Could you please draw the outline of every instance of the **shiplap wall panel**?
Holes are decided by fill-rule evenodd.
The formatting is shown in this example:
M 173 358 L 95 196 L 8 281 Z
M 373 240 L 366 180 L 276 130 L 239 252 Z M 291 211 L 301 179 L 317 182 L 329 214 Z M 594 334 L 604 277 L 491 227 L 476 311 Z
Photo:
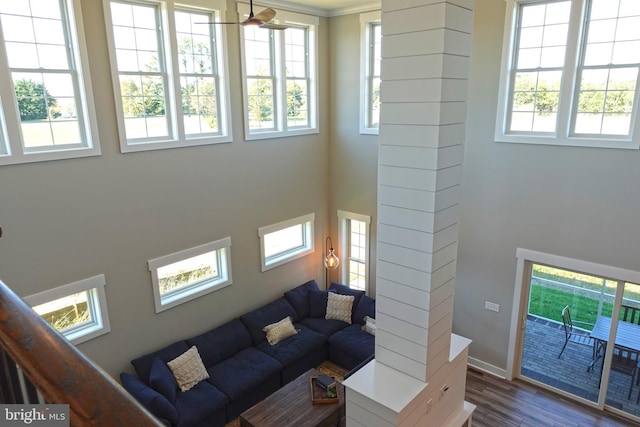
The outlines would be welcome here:
M 429 302 L 431 297 L 431 293 L 424 290 L 417 289 L 417 288 L 381 278 L 381 285 L 380 289 L 377 289 L 377 294 L 402 302 L 419 307 L 429 306 Z
M 414 146 L 426 148 L 440 148 L 455 145 L 463 144 L 465 137 L 465 129 L 464 124 L 457 123 L 448 125 L 405 125 L 389 124 L 380 129 L 380 134 L 384 139 L 384 146 L 400 145 L 405 146 Z
M 384 185 L 402 188 L 431 191 L 433 192 L 459 185 L 462 173 L 462 166 L 454 166 L 437 171 L 433 170 L 416 169 L 390 166 L 383 165 L 385 159 L 381 159 L 380 162 L 378 179 L 379 185 Z
M 379 153 L 384 159 L 384 165 L 389 166 L 395 166 L 420 169 L 435 170 L 456 166 L 461 164 L 463 159 L 463 145 L 455 145 L 441 148 L 437 148 L 394 145 L 381 145 L 379 148 Z
M 387 123 L 413 125 L 442 125 L 463 123 L 466 116 L 466 103 L 462 102 L 428 103 L 423 102 L 407 103 L 396 102 L 394 103 L 385 103 L 381 105 L 381 125 Z
M 394 367 L 401 366 L 402 368 L 401 372 L 419 380 L 426 381 L 426 362 L 417 362 L 400 354 L 390 350 L 383 345 L 385 344 L 376 342 L 375 347 L 375 358 L 377 362 Z
M 381 184 L 378 191 L 378 202 L 382 205 L 396 206 L 426 212 L 436 212 L 459 204 L 460 187 L 457 185 L 435 192 L 424 190 L 418 190 L 406 188 L 389 187 Z
M 439 231 L 457 223 L 459 215 L 459 205 L 455 205 L 437 212 L 433 213 L 408 209 L 402 207 L 386 206 L 380 206 L 378 213 L 379 219 L 381 223 L 400 226 L 414 230 L 433 233 Z
M 413 342 L 395 334 L 390 333 L 383 330 L 376 330 L 376 337 L 379 337 L 392 351 L 400 354 L 422 364 L 427 360 L 427 347 Z
M 414 32 L 438 28 L 445 28 L 463 32 L 472 27 L 473 22 L 473 11 L 466 8 L 446 2 L 440 2 L 416 7 L 385 11 L 384 18 L 383 35 L 386 36 L 401 33 Z
M 404 9 L 413 8 L 430 4 L 442 3 L 444 0 L 392 0 L 394 1 L 382 2 L 382 11 L 387 12 Z M 474 0 L 447 0 L 448 3 L 460 6 L 470 10 L 473 10 Z
M 465 102 L 467 93 L 467 84 L 466 80 L 449 78 L 445 79 L 431 78 L 421 78 L 423 79 L 403 80 L 386 80 L 384 85 L 381 88 L 381 94 L 390 102 Z
M 387 315 L 383 313 L 378 313 L 376 316 L 376 325 L 378 329 L 382 329 L 394 334 L 402 334 L 404 338 L 421 345 L 427 346 L 427 333 L 426 329 Z

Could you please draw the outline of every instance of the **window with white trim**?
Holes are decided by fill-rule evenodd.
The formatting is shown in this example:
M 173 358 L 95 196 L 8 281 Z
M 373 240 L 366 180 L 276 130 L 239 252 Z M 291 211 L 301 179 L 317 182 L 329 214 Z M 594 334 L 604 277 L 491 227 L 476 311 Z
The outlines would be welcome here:
M 105 291 L 106 280 L 104 274 L 93 277 L 39 293 L 24 298 L 25 302 L 48 323 L 75 345 L 110 332 L 110 328 Z
M 378 134 L 379 130 L 380 108 L 381 59 L 381 45 L 382 41 L 381 20 L 381 11 L 375 11 L 360 14 L 361 30 L 361 74 L 360 129 L 360 134 Z
M 314 252 L 314 232 L 315 214 L 312 213 L 275 224 L 258 228 L 258 233 L 260 241 L 261 259 L 261 271 L 266 271 Z
M 0 87 L 0 165 L 63 159 L 99 155 L 100 149 L 88 63 L 80 0 L 45 1 L 41 0 L 0 1 L 0 81 L 4 82 Z
M 276 22 L 290 27 L 284 30 L 265 29 L 254 26 L 240 26 L 241 38 L 245 127 L 245 139 L 250 140 L 317 133 L 317 50 L 316 29 L 320 21 L 316 17 L 285 11 L 278 9 Z M 249 13 L 249 6 L 238 2 L 239 19 L 245 20 Z
M 640 2 L 632 0 L 507 0 L 508 6 L 496 130 L 496 141 L 635 149 L 640 146 L 640 136 L 635 132 L 638 127 L 638 93 L 636 89 L 640 66 Z
M 213 242 L 147 261 L 151 273 L 156 313 L 158 313 L 220 289 L 232 284 L 231 261 L 230 250 L 232 240 L 228 237 Z
M 338 210 L 338 214 L 343 262 L 341 263 L 342 269 L 342 282 L 351 288 L 366 291 L 368 290 L 369 263 L 369 233 L 371 217 L 364 215 Z
M 228 90 L 225 80 L 226 64 L 222 26 L 206 23 L 220 20 L 219 15 L 226 8 L 223 0 L 206 1 L 208 9 L 204 9 L 200 0 L 171 1 L 127 0 L 104 0 L 105 19 L 107 23 L 109 47 L 120 137 L 121 151 L 127 152 L 210 144 L 232 141 L 227 111 Z

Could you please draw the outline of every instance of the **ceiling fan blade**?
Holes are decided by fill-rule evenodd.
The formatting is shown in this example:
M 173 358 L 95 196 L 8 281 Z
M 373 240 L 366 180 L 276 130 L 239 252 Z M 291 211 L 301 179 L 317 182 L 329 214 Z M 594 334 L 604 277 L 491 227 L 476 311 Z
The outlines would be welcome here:
M 284 30 L 290 27 L 286 25 L 284 25 L 267 22 L 260 25 L 260 29 L 261 28 L 276 30 Z
M 263 22 L 267 22 L 272 20 L 275 17 L 276 13 L 273 9 L 269 8 L 267 8 L 253 16 L 253 19 L 259 20 Z

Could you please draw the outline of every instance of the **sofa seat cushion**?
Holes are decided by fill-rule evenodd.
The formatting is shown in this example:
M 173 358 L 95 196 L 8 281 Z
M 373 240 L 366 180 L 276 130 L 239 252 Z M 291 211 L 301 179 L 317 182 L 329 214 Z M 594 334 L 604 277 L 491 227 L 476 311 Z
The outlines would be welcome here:
M 327 338 L 336 332 L 343 329 L 348 326 L 348 323 L 339 320 L 320 318 L 313 318 L 309 317 L 301 320 L 300 323 L 316 332 L 320 333 Z
M 285 368 L 317 349 L 324 346 L 326 339 L 323 335 L 310 329 L 299 323 L 295 323 L 295 327 L 300 330 L 297 334 L 287 338 L 275 345 L 271 345 L 265 341 L 258 345 L 257 348 L 280 362 Z
M 329 342 L 331 346 L 359 360 L 364 360 L 375 352 L 375 336 L 363 331 L 361 324 L 353 324 L 337 332 L 329 337 Z
M 168 401 L 162 394 L 143 383 L 140 379 L 130 374 L 122 372 L 120 376 L 122 386 L 139 402 L 153 414 L 160 418 L 168 421 L 172 424 L 177 423 L 179 418 L 178 413 L 175 406 Z
M 239 352 L 233 356 L 209 368 L 208 371 L 210 377 L 208 381 L 212 383 L 228 396 L 231 401 L 237 400 L 250 391 L 257 388 L 270 377 L 278 374 L 282 367 L 281 363 L 263 352 L 260 351 L 254 347 L 249 347 Z M 270 348 L 269 343 L 263 343 Z
M 179 418 L 177 425 L 179 427 L 185 427 L 197 425 L 208 418 L 213 414 L 222 409 L 227 405 L 229 401 L 226 395 L 213 385 L 206 381 L 202 381 L 188 391 L 178 393 L 176 401 L 176 407 Z
M 236 318 L 214 329 L 192 338 L 186 340 L 188 345 L 197 347 L 205 367 L 210 367 L 232 356 L 242 350 L 252 345 L 251 335 L 240 319 Z
M 289 315 L 295 323 L 298 319 L 298 314 L 285 297 L 280 297 L 279 299 L 243 315 L 240 318 L 250 333 L 253 341 L 254 346 L 262 343 L 266 343 L 266 335 L 263 329 L 266 326 L 278 322 Z
M 304 319 L 310 315 L 309 300 L 309 290 L 319 290 L 319 286 L 315 280 L 312 280 L 284 293 L 284 295 L 287 300 L 293 307 L 296 311 L 300 319 Z

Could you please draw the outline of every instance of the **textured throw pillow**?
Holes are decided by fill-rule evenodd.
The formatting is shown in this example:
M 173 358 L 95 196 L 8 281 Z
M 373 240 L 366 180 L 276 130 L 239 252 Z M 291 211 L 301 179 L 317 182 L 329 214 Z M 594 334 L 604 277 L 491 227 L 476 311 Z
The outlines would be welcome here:
M 196 346 L 192 346 L 189 350 L 176 358 L 168 362 L 167 364 L 173 373 L 180 389 L 184 392 L 189 390 L 203 380 L 208 379 L 209 375 L 201 359 Z
M 368 316 L 364 316 L 365 323 L 362 327 L 362 330 L 372 335 L 376 335 L 376 322 L 375 318 L 372 318 Z
M 354 296 L 350 295 L 340 295 L 330 292 L 329 291 L 325 319 L 333 319 L 343 321 L 350 324 L 352 323 L 352 309 L 354 300 Z
M 285 339 L 298 333 L 291 321 L 291 317 L 289 316 L 277 322 L 266 326 L 262 329 L 266 334 L 266 338 L 270 345 L 275 345 L 279 342 Z

